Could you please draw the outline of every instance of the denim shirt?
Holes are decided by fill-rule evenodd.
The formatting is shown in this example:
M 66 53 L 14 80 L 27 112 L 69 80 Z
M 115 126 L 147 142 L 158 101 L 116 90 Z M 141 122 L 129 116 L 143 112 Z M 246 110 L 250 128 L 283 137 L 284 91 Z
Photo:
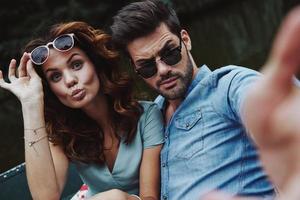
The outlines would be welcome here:
M 266 175 L 261 168 L 261 164 L 258 158 L 258 154 L 241 121 L 240 110 L 241 104 L 247 87 L 251 87 L 251 82 L 259 77 L 258 72 L 246 68 L 234 66 L 229 66 L 223 67 L 212 72 L 207 66 L 203 65 L 192 82 L 183 101 L 177 109 L 168 123 L 165 128 L 165 143 L 161 153 L 161 199 L 180 200 L 196 200 L 200 199 L 202 195 L 212 190 L 219 189 L 236 195 L 258 196 L 262 197 L 272 195 L 274 191 L 273 187 L 267 179 Z M 165 106 L 165 99 L 159 95 L 155 101 L 162 111 Z M 259 108 L 255 108 L 259 113 Z

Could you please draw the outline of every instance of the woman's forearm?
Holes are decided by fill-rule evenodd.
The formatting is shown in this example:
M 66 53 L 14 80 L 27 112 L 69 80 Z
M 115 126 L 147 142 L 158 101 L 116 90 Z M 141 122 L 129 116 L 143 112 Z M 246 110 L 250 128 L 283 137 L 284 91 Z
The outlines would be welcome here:
M 45 127 L 44 112 L 44 105 L 40 102 L 44 102 L 38 100 L 34 102 L 30 102 L 22 103 L 22 106 L 24 125 L 25 157 L 26 167 L 26 173 L 29 186 L 33 199 L 59 199 L 60 195 L 60 191 L 53 161 L 49 145 L 47 134 Z

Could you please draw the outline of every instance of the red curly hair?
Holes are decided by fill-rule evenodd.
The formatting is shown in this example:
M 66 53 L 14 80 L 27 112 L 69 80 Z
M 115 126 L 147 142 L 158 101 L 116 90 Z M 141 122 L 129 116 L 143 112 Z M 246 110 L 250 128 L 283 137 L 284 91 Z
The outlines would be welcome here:
M 75 46 L 79 48 L 85 52 L 94 65 L 102 88 L 102 92 L 106 97 L 109 105 L 110 115 L 108 116 L 112 122 L 112 126 L 118 139 L 123 138 L 127 144 L 131 142 L 135 135 L 138 121 L 142 112 L 142 108 L 139 104 L 133 97 L 133 92 L 132 81 L 129 76 L 120 70 L 119 65 L 119 54 L 111 47 L 111 37 L 103 31 L 92 27 L 84 22 L 71 22 L 57 24 L 51 27 L 47 36 L 32 41 L 27 44 L 25 48 L 25 52 L 31 52 L 35 47 L 46 44 L 62 34 L 74 33 L 75 37 Z M 87 116 L 83 111 L 69 108 L 63 105 L 54 94 L 51 90 L 42 71 L 40 66 L 34 65 L 35 69 L 42 79 L 44 90 L 45 112 L 46 127 L 50 140 L 53 144 L 61 146 L 68 158 L 73 161 L 78 161 L 86 163 L 98 163 L 103 164 L 105 160 L 103 150 L 103 146 L 104 138 L 101 127 L 94 121 Z

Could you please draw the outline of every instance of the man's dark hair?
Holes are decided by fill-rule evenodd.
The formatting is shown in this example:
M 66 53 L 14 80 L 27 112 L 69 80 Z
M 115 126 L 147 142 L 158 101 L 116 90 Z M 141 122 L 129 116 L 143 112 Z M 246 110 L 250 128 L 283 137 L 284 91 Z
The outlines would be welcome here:
M 146 36 L 154 31 L 161 23 L 165 23 L 168 28 L 173 34 L 180 35 L 181 27 L 179 20 L 174 9 L 171 8 L 171 7 L 159 0 L 144 0 L 146 1 L 135 2 L 128 5 L 122 8 L 113 19 L 113 23 L 110 28 L 111 28 L 112 39 L 116 47 L 123 51 L 127 53 L 127 44 L 136 39 L 141 37 Z

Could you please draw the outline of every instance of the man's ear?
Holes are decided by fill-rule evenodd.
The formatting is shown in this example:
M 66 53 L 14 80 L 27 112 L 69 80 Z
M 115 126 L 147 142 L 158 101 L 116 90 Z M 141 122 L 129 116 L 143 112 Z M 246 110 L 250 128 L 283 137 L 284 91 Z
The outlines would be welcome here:
M 184 29 L 182 29 L 180 33 L 181 35 L 182 40 L 184 43 L 188 51 L 190 51 L 192 48 L 191 40 L 189 35 L 187 31 Z

